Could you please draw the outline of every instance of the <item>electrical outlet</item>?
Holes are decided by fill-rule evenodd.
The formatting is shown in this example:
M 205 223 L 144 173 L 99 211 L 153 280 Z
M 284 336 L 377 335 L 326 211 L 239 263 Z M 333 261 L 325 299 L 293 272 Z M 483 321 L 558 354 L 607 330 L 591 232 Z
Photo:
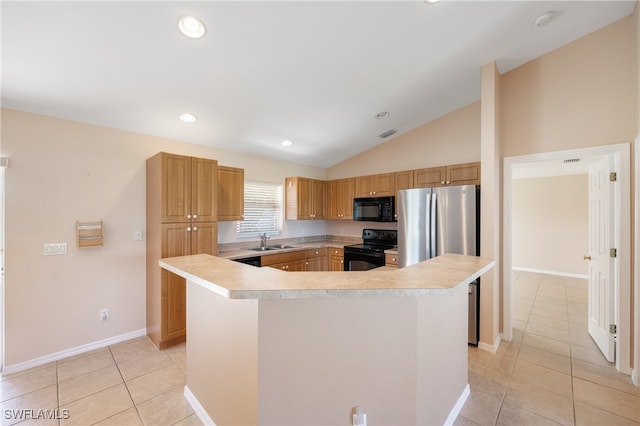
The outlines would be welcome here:
M 104 321 L 109 319 L 109 312 L 108 308 L 104 308 L 100 310 L 100 320 Z
M 142 241 L 143 239 L 143 231 L 141 230 L 135 230 L 134 233 L 134 240 L 137 241 Z

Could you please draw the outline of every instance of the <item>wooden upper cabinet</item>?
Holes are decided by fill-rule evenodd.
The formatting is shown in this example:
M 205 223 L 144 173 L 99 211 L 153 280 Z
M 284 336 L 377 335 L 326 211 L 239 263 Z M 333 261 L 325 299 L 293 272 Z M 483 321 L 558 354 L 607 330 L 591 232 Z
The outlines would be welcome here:
M 355 183 L 355 178 L 347 178 L 343 179 L 338 179 L 327 182 L 327 219 L 352 219 L 353 215 L 353 203 Z
M 311 210 L 313 219 L 326 219 L 326 182 L 321 180 L 312 180 L 312 205 Z
M 217 202 L 216 198 L 217 188 L 217 161 L 208 159 L 198 158 L 192 157 L 192 196 L 191 200 L 192 214 L 192 220 L 199 222 L 213 222 L 217 221 Z
M 406 189 L 413 189 L 413 170 L 407 170 L 409 171 L 395 172 L 394 174 L 395 190 L 394 194 L 396 198 L 394 217 L 397 218 L 398 198 L 398 191 Z
M 475 162 L 471 163 L 468 163 L 452 165 L 447 167 L 447 185 L 464 185 L 469 184 L 480 185 L 481 174 L 480 176 L 481 168 L 481 162 Z
M 442 166 L 443 167 L 435 167 L 416 170 L 414 172 L 414 187 L 417 188 L 429 187 L 442 186 L 446 180 L 446 167 Z
M 218 165 L 218 180 L 217 197 L 218 221 L 235 221 L 244 219 L 244 169 Z
M 190 222 L 194 221 L 203 222 L 211 222 L 217 220 L 216 202 L 217 160 L 204 159 L 165 153 L 160 153 L 162 166 L 161 177 L 161 222 L 167 223 Z
M 469 184 L 480 185 L 480 162 L 468 163 L 422 169 L 414 171 L 414 187 L 431 187 L 451 185 L 462 185 Z
M 355 180 L 355 197 L 389 196 L 394 195 L 394 173 L 387 173 L 381 174 L 356 177 Z
M 413 189 L 413 170 L 406 170 L 408 171 L 394 172 L 394 185 L 397 196 L 397 191 L 404 189 Z
M 161 163 L 161 213 L 161 222 L 166 223 L 187 222 L 191 222 L 191 218 L 186 217 L 191 214 L 191 194 L 192 190 L 191 186 L 192 182 L 191 175 L 191 157 L 176 155 L 172 154 L 160 153 Z
M 326 186 L 324 181 L 299 177 L 290 177 L 285 179 L 285 201 L 286 209 L 285 216 L 286 220 L 303 220 L 326 219 L 325 207 L 326 200 Z

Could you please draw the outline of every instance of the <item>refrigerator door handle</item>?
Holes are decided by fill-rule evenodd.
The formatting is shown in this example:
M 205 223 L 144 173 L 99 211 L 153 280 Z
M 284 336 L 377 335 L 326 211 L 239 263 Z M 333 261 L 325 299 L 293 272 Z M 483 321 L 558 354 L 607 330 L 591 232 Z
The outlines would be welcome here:
M 429 242 L 430 248 L 429 250 L 430 254 L 429 258 L 436 257 L 437 255 L 437 245 L 436 236 L 437 226 L 437 194 L 433 193 L 431 199 L 429 206 L 430 214 L 429 229 L 430 227 L 430 238 Z

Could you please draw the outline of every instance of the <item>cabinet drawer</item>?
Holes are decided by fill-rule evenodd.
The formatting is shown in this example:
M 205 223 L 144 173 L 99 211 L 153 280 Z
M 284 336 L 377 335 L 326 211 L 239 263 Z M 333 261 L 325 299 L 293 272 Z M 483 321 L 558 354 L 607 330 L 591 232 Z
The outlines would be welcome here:
M 389 266 L 393 267 L 393 266 L 397 267 L 398 263 L 398 255 L 396 254 L 385 254 L 385 266 Z
M 343 248 L 339 248 L 329 247 L 328 249 L 327 247 L 328 255 L 335 256 L 343 256 L 344 254 L 344 250 Z
M 307 249 L 305 252 L 305 256 L 306 258 L 310 258 L 326 256 L 327 254 L 326 248 L 319 248 L 317 249 Z
M 305 257 L 305 250 L 299 250 L 301 251 L 288 252 L 262 256 L 262 266 L 268 266 L 279 263 L 287 263 L 296 261 L 300 260 L 304 261 Z

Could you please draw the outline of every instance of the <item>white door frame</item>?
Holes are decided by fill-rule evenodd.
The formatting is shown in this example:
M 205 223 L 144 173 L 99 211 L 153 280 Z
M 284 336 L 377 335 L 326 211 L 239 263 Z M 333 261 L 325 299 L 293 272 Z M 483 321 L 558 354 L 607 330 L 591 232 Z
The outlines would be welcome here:
M 630 365 L 630 297 L 631 245 L 630 232 L 621 232 L 621 229 L 631 230 L 631 222 L 630 185 L 631 181 L 630 170 L 630 144 L 617 144 L 588 148 L 535 154 L 504 158 L 503 183 L 503 338 L 509 341 L 513 338 L 512 325 L 512 199 L 513 166 L 526 163 L 592 156 L 601 156 L 610 155 L 614 157 L 618 175 L 619 185 L 615 185 L 616 201 L 614 216 L 616 220 L 615 231 L 612 241 L 618 249 L 619 263 L 619 270 L 615 282 L 615 296 L 617 309 L 616 318 L 617 329 L 616 352 L 616 370 L 626 374 L 631 374 Z M 640 307 L 636 305 L 636 314 Z

